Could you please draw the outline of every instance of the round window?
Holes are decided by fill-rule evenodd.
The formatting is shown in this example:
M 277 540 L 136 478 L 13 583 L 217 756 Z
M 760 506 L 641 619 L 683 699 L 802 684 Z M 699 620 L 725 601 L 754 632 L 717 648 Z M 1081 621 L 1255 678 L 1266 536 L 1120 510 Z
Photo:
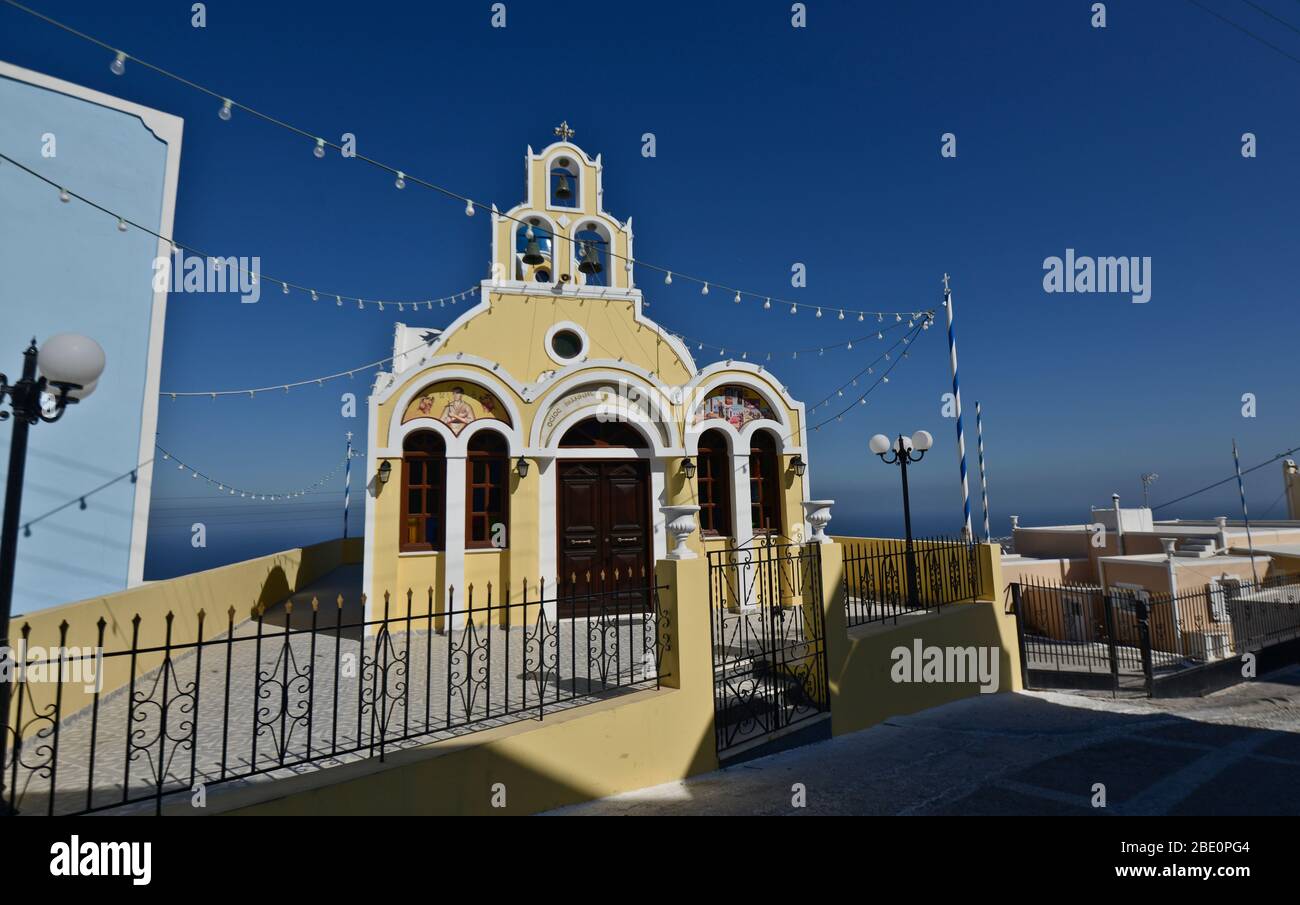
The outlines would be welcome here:
M 551 347 L 556 356 L 563 359 L 570 359 L 578 357 L 583 352 L 583 343 L 581 337 L 573 330 L 563 329 L 556 332 L 551 339 Z

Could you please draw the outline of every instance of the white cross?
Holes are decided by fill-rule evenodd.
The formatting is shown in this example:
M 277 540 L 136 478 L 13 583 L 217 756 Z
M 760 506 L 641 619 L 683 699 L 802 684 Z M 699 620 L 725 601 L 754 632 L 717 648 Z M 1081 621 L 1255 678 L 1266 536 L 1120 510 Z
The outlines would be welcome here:
M 575 135 L 575 131 L 569 127 L 566 119 L 557 127 L 553 131 L 556 136 L 561 138 L 562 141 L 569 141 Z

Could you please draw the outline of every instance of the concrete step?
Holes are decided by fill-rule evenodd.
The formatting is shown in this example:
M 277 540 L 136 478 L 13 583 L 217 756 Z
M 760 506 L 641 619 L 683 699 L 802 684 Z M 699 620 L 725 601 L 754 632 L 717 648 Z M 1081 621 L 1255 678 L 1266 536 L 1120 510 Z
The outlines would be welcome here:
M 1206 537 L 1193 537 L 1181 540 L 1174 552 L 1176 556 L 1200 558 L 1210 557 L 1216 554 L 1217 548 L 1215 539 Z

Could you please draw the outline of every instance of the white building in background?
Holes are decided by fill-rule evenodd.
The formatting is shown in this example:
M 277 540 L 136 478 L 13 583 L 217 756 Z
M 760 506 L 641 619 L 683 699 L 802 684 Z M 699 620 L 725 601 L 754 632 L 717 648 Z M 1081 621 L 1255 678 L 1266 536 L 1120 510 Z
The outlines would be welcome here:
M 96 339 L 106 351 L 107 366 L 93 395 L 55 424 L 37 426 L 31 433 L 22 515 L 25 524 L 70 501 L 73 505 L 37 522 L 19 541 L 13 612 L 20 613 L 127 588 L 143 580 L 167 293 L 153 288 L 153 262 L 170 251 L 164 242 L 136 228 L 121 232 L 110 216 L 75 200 L 62 204 L 54 188 L 16 167 L 0 162 L 0 371 L 17 380 L 27 342 L 61 332 L 78 332 Z M 163 235 L 172 235 L 182 133 L 182 119 L 0 61 L 0 151 L 55 182 Z M 123 480 L 90 497 L 83 511 L 77 498 L 135 467 L 137 481 Z M 10 431 L 0 428 L 0 461 L 7 461 Z

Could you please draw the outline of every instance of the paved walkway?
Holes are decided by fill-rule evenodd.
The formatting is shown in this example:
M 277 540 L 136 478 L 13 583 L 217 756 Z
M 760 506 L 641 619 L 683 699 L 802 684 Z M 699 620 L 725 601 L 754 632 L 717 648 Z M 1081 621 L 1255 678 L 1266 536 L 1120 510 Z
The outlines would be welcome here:
M 1152 701 L 1045 692 L 980 696 L 886 723 L 861 732 L 763 758 L 691 779 L 551 812 L 558 814 L 880 815 L 931 814 L 992 815 L 1300 815 L 1300 668 L 1292 668 L 1204 698 Z M 806 809 L 791 806 L 796 782 L 806 787 Z M 1092 807 L 1095 783 L 1105 784 L 1106 808 Z

